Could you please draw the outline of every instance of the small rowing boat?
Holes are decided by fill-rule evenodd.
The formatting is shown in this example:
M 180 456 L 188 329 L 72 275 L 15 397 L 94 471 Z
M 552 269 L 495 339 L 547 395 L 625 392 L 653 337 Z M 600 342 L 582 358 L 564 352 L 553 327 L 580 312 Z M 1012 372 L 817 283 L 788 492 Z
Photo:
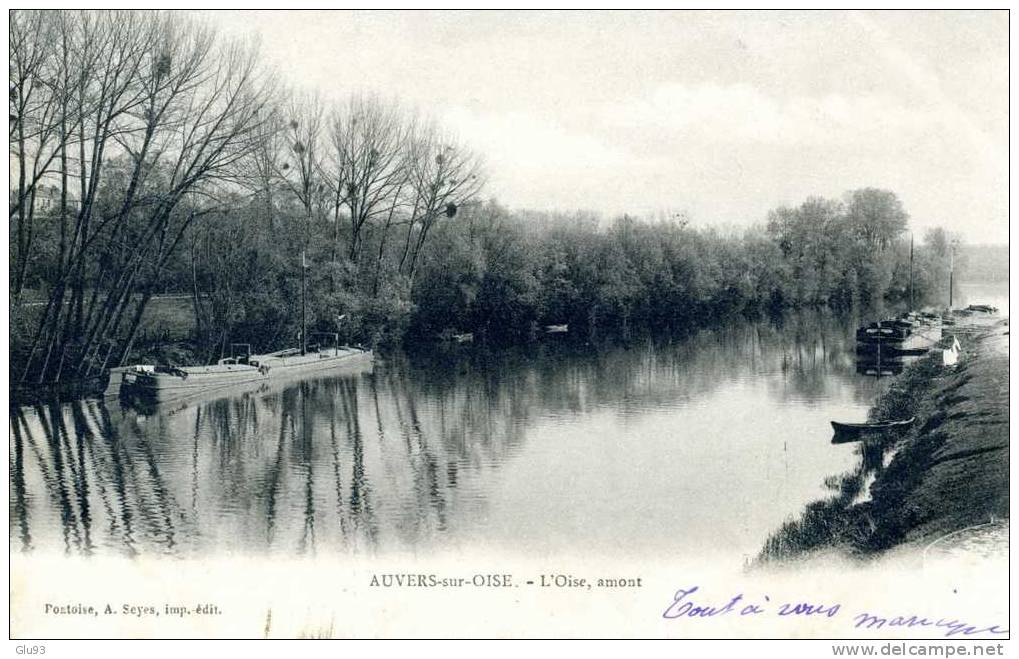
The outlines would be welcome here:
M 440 342 L 461 344 L 474 342 L 474 333 L 470 332 L 459 332 L 452 328 L 446 328 L 437 335 Z
M 847 423 L 831 421 L 831 425 L 835 433 L 832 443 L 842 443 L 860 440 L 862 436 L 890 431 L 899 431 L 907 429 L 915 423 L 915 416 L 901 420 L 894 420 L 866 423 Z

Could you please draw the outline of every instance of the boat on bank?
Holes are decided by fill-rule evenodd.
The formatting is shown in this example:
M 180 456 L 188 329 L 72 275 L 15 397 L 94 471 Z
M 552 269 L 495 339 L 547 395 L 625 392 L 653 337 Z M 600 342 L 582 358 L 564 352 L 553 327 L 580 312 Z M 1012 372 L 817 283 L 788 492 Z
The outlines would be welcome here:
M 878 363 L 861 360 L 856 363 L 856 372 L 860 375 L 880 377 L 892 376 L 897 375 L 902 373 L 904 369 L 904 363 L 898 360 L 890 361 L 885 361 L 879 364 Z
M 128 394 L 150 403 L 159 403 L 187 398 L 221 389 L 290 378 L 347 366 L 360 366 L 373 361 L 373 352 L 359 347 L 339 346 L 339 333 L 318 332 L 310 335 L 332 345 L 326 348 L 320 343 L 308 343 L 306 274 L 308 267 L 307 261 L 302 251 L 301 268 L 301 346 L 263 354 L 251 354 L 250 344 L 231 344 L 232 356 L 220 359 L 215 365 L 199 366 L 170 366 L 138 365 L 111 369 L 106 396 Z
M 909 330 L 902 327 L 879 325 L 875 325 L 859 328 L 856 333 L 856 337 L 858 341 L 872 341 L 876 340 L 887 341 L 904 341 L 909 335 Z
M 269 376 L 256 366 L 247 364 L 217 364 L 206 366 L 186 366 L 140 365 L 111 369 L 110 380 L 106 390 L 106 396 L 136 396 L 149 402 L 162 402 L 193 395 L 197 393 L 250 383 L 267 381 Z
M 915 416 L 907 419 L 864 423 L 847 423 L 831 421 L 831 425 L 835 434 L 832 443 L 844 443 L 861 440 L 867 436 L 892 431 L 900 431 L 908 429 L 915 421 Z
M 887 344 L 879 342 L 869 343 L 862 342 L 857 344 L 856 349 L 857 355 L 864 356 L 872 359 L 883 358 L 891 358 L 911 356 L 921 356 L 927 353 L 930 348 L 922 347 L 905 347 L 895 344 Z
M 887 345 L 902 344 L 907 338 L 900 336 L 869 335 L 858 332 L 856 339 L 858 344 L 875 344 L 879 343 Z
M 171 366 L 138 365 L 112 369 L 105 395 L 135 397 L 150 403 L 159 403 L 187 398 L 224 389 L 258 383 L 267 383 L 306 376 L 314 373 L 347 367 L 359 367 L 373 362 L 373 351 L 354 347 L 340 346 L 303 351 L 294 348 L 263 354 L 225 358 L 214 365 L 177 367 Z
M 446 343 L 465 344 L 474 342 L 475 336 L 473 332 L 464 332 L 458 331 L 452 328 L 445 328 L 442 332 L 438 333 L 437 337 L 440 342 Z

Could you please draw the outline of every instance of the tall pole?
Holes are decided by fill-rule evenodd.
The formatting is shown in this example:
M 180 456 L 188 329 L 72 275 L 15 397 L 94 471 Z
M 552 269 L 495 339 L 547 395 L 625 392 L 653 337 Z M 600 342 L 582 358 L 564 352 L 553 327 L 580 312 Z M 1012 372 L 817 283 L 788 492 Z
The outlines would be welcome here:
M 911 232 L 910 253 L 909 284 L 909 310 L 913 312 L 914 306 L 914 281 L 913 276 L 914 254 L 914 242 L 913 235 Z
M 307 353 L 306 324 L 306 271 L 307 267 L 305 251 L 302 249 L 302 292 L 301 313 L 302 317 L 301 330 L 301 354 L 303 355 Z
M 877 353 L 877 379 L 879 380 L 881 376 L 882 362 L 881 355 L 882 343 L 881 338 L 880 331 L 878 332 Z M 880 322 L 878 326 L 880 329 Z
M 950 245 L 950 266 L 949 289 L 949 310 L 953 307 L 954 276 L 954 245 Z

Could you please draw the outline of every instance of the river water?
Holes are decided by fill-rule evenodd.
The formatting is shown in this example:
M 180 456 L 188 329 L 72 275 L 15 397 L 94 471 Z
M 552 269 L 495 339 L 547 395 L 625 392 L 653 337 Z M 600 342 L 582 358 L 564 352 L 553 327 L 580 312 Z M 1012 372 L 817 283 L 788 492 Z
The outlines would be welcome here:
M 856 374 L 852 336 L 858 320 L 806 311 L 775 320 L 739 324 L 672 339 L 636 339 L 625 345 L 597 346 L 561 334 L 519 350 L 487 351 L 478 346 L 380 358 L 373 368 L 148 410 L 95 400 L 11 409 L 10 543 L 12 551 L 54 551 L 71 554 L 203 556 L 235 553 L 266 556 L 390 555 L 397 552 L 431 556 L 456 551 L 495 551 L 534 557 L 573 554 L 638 557 L 675 553 L 723 555 L 740 562 L 756 555 L 767 536 L 811 501 L 829 494 L 824 478 L 851 469 L 859 460 L 854 444 L 831 445 L 830 419 L 864 420 L 869 406 L 888 382 Z

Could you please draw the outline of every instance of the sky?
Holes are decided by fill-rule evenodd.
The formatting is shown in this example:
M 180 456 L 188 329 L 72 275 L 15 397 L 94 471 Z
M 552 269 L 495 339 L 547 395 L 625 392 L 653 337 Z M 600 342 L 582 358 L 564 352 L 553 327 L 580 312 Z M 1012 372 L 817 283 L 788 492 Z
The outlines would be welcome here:
M 902 200 L 919 239 L 926 228 L 940 225 L 958 232 L 970 243 L 1008 243 L 1008 17 L 1006 12 L 223 12 L 202 14 L 227 34 L 258 37 L 263 58 L 291 85 L 339 100 L 354 92 L 371 92 L 431 116 L 484 156 L 487 183 L 485 194 L 512 208 L 597 211 L 605 216 L 685 212 L 695 225 L 744 226 L 765 221 L 769 209 L 800 203 L 810 196 L 840 197 L 845 191 L 867 186 L 894 190 Z

